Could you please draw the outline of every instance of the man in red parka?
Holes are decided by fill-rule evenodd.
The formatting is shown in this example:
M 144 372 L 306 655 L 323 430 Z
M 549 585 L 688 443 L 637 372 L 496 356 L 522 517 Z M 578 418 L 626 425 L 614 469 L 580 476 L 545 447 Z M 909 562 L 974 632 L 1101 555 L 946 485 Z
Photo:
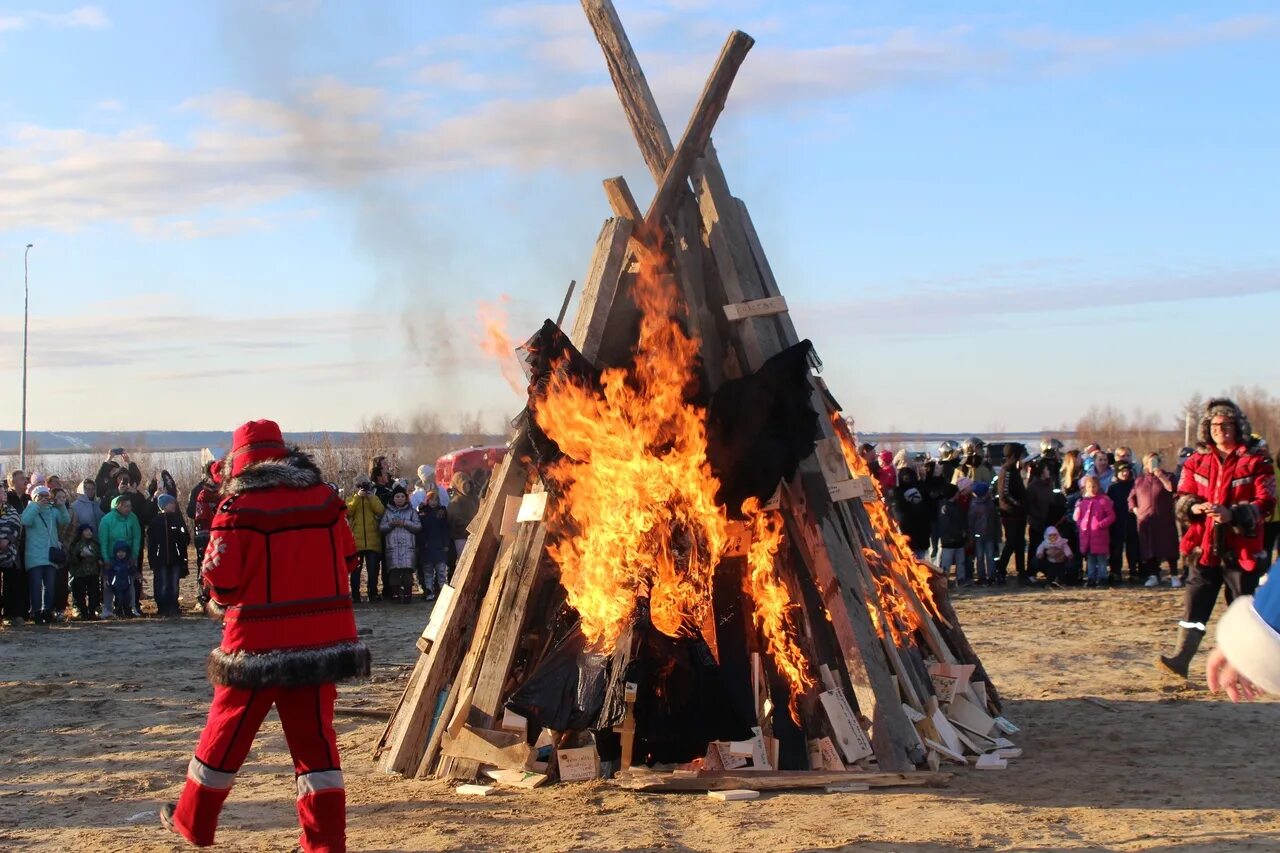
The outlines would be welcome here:
M 285 445 L 278 424 L 260 419 L 236 429 L 231 452 L 214 470 L 221 490 L 203 565 L 202 582 L 211 610 L 223 621 L 223 642 L 209 656 L 207 671 L 215 690 L 206 726 L 189 767 L 180 800 L 161 809 L 161 822 L 196 846 L 213 845 L 219 813 L 260 726 L 273 704 L 277 709 L 295 767 L 301 849 L 334 853 L 345 851 L 345 791 L 333 725 L 335 682 L 369 676 L 370 652 L 358 641 L 349 586 L 349 572 L 355 560 L 355 545 L 340 496 L 325 482 L 311 457 Z
M 1184 464 L 1177 490 L 1176 512 L 1180 521 L 1187 525 L 1179 550 L 1190 558 L 1192 568 L 1186 586 L 1178 649 L 1173 656 L 1159 656 L 1159 666 L 1170 673 L 1186 679 L 1191 661 L 1203 638 L 1220 590 L 1226 585 L 1228 605 L 1238 596 L 1253 594 L 1261 571 L 1265 571 L 1263 535 L 1264 523 L 1276 506 L 1276 482 L 1271 460 L 1263 450 L 1247 444 L 1251 429 L 1243 412 L 1230 399 L 1209 399 L 1199 429 L 1199 448 Z

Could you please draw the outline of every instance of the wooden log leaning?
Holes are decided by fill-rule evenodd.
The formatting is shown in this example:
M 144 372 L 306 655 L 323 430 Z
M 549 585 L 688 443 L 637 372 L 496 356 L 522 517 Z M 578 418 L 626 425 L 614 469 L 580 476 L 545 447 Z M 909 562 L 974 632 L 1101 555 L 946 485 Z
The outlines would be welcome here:
M 587 274 L 583 281 L 578 310 L 570 337 L 580 351 L 593 361 L 604 336 L 609 315 L 617 295 L 619 278 L 624 266 L 628 243 L 635 224 L 631 220 L 618 217 L 605 222 L 598 237 Z
M 528 603 L 541 567 L 546 528 L 541 522 L 526 522 L 521 524 L 503 567 L 495 573 L 495 585 L 486 596 L 485 609 L 492 607 L 494 622 L 489 625 L 482 642 L 478 631 L 473 644 L 477 662 L 473 678 L 464 683 L 462 677 L 454 688 L 471 687 L 470 707 L 459 710 L 466 715 L 467 725 L 484 730 L 492 727 L 503 699 L 503 689 L 522 634 Z M 475 759 L 451 757 L 440 762 L 436 775 L 456 779 L 474 779 L 479 771 L 479 764 Z M 501 585 L 496 584 L 501 571 Z
M 755 41 L 747 34 L 735 30 L 728 37 L 711 75 L 708 79 L 684 133 L 680 141 L 667 161 L 654 196 L 645 216 L 643 231 L 649 235 L 657 232 L 681 190 L 687 186 L 691 167 L 709 143 L 712 129 L 724 106 L 737 71 Z

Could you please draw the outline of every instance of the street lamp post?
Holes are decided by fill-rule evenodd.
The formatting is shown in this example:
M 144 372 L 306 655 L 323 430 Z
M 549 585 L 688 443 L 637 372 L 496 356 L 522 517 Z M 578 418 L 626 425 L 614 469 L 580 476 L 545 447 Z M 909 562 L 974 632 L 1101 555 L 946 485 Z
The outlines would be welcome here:
M 22 390 L 22 403 L 19 460 L 19 468 L 25 472 L 26 464 L 27 374 L 28 340 L 29 294 L 29 269 L 27 256 L 33 244 L 28 243 L 24 251 L 24 314 L 23 337 Z

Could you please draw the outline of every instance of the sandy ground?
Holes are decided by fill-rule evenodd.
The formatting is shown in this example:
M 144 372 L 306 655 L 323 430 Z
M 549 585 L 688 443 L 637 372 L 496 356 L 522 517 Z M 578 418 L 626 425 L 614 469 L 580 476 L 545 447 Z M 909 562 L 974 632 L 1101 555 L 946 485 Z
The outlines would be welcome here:
M 485 799 L 463 798 L 441 783 L 408 781 L 379 774 L 369 755 L 382 727 L 378 720 L 345 717 L 338 722 L 348 787 L 350 848 L 365 851 L 513 850 L 530 851 L 764 851 L 839 850 L 896 851 L 1003 850 L 1228 851 L 1280 849 L 1280 813 L 1271 755 L 1280 716 L 1280 703 L 1234 706 L 1204 691 L 1201 653 L 1189 687 L 1162 682 L 1149 662 L 1171 638 L 1180 595 L 1170 590 L 963 593 L 956 603 L 970 635 L 1007 698 L 1007 715 L 1021 726 L 1025 755 L 1004 772 L 960 771 L 947 789 L 766 795 L 758 801 L 720 804 L 698 795 L 631 794 L 597 783 L 503 792 Z M 218 629 L 199 616 L 168 622 L 149 620 L 0 630 L 0 850 L 160 851 L 182 849 L 157 825 L 157 806 L 176 797 L 210 697 L 202 665 Z M 272 713 L 235 787 L 218 833 L 222 850 L 288 851 L 295 842 L 292 771 L 278 723 Z M 427 605 L 363 607 L 357 615 L 377 659 L 374 683 L 342 689 L 341 704 L 389 707 L 408 672 Z M 1083 699 L 1102 698 L 1109 709 Z

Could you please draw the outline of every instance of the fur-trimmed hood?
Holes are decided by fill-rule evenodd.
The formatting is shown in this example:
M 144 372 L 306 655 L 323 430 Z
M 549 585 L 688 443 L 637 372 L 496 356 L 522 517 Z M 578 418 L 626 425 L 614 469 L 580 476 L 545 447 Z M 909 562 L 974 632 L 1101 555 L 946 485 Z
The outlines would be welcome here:
M 1236 440 L 1242 444 L 1248 444 L 1252 430 L 1250 423 L 1240 407 L 1232 400 L 1228 398 L 1215 398 L 1208 400 L 1198 427 L 1197 438 L 1200 443 L 1207 444 L 1211 449 L 1214 445 L 1210 433 L 1210 423 L 1213 417 L 1231 417 L 1235 422 L 1237 431 Z
M 239 475 L 223 481 L 220 494 L 226 496 L 252 491 L 281 487 L 299 489 L 308 488 L 325 482 L 322 473 L 311 456 L 295 447 L 290 449 L 289 455 L 282 458 L 263 461 L 245 467 Z M 220 469 L 228 472 L 232 466 L 225 459 Z

